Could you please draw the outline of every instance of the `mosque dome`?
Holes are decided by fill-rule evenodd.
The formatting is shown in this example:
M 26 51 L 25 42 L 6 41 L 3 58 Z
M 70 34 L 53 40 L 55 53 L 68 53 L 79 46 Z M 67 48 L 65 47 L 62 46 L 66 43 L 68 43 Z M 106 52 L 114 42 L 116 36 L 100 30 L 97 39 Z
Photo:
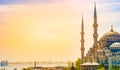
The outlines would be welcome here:
M 112 31 L 105 33 L 102 38 L 103 39 L 114 37 L 120 37 L 120 34 L 117 32 Z
M 103 35 L 99 42 L 100 42 L 100 44 L 104 47 L 110 47 L 113 43 L 120 42 L 120 33 L 117 32 L 113 30 L 113 27 L 111 25 L 111 30 Z
M 109 47 L 113 48 L 116 47 L 120 47 L 120 43 L 118 42 L 114 43 Z
M 110 51 L 114 53 L 111 54 L 120 54 L 120 43 L 118 42 L 116 42 L 111 45 L 110 46 Z
M 113 41 L 115 40 L 115 41 L 119 39 L 120 39 L 120 34 L 119 33 L 115 31 L 111 28 L 111 30 L 109 32 L 105 33 L 101 39 L 102 40 L 112 41 L 111 40 Z

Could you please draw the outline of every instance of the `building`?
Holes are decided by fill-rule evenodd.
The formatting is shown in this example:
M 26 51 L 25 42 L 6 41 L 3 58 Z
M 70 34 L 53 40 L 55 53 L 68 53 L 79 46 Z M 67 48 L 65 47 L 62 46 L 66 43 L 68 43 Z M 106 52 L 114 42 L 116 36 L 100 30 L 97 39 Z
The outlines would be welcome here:
M 58 66 L 54 67 L 31 67 L 32 70 L 64 70 L 64 67 L 62 66 Z
M 109 66 L 116 65 L 116 66 L 120 66 L 120 58 L 119 60 L 120 56 L 120 33 L 119 33 L 115 31 L 114 30 L 112 25 L 110 30 L 111 31 L 109 31 L 103 35 L 100 39 L 99 41 L 98 38 L 98 34 L 97 30 L 98 26 L 97 21 L 97 16 L 96 3 L 94 3 L 94 18 L 93 16 L 94 20 L 93 26 L 94 30 L 93 37 L 94 40 L 93 45 L 88 51 L 86 55 L 84 55 L 84 49 L 85 51 L 84 43 L 85 39 L 84 41 L 84 32 L 85 34 L 84 29 L 83 17 L 82 17 L 81 32 L 81 57 L 83 65 L 82 63 L 81 65 L 82 67 L 86 65 L 87 66 L 86 64 L 89 62 L 95 62 L 101 64 L 99 63 L 104 63 L 102 64 L 106 65 L 106 66 L 108 70 Z
M 97 70 L 97 67 L 99 64 L 95 62 L 87 62 L 82 64 L 81 65 L 81 70 Z

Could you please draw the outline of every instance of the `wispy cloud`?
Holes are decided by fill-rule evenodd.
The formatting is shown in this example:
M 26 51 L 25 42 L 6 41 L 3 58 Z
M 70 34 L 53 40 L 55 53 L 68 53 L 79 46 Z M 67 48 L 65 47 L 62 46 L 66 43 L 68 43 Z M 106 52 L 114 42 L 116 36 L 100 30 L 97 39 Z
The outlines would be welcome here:
M 112 2 L 112 3 L 116 2 L 120 2 L 120 0 L 96 0 L 99 2 L 105 3 Z
M 56 3 L 70 1 L 68 0 L 0 0 L 0 4 L 30 4 L 43 3 Z

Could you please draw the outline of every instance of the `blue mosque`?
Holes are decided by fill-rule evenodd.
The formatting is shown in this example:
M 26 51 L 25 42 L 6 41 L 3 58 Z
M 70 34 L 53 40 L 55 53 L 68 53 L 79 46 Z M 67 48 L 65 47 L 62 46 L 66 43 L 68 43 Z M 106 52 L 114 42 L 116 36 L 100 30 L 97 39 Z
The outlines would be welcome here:
M 98 38 L 98 31 L 97 33 L 98 29 L 97 31 L 98 27 L 97 20 L 97 16 L 96 3 L 94 3 L 94 15 L 93 20 L 94 18 L 93 29 L 94 27 L 93 31 L 94 29 L 93 38 L 93 45 L 88 51 L 86 55 L 84 53 L 85 50 L 84 43 L 85 42 L 84 37 L 85 32 L 84 31 L 84 21 L 82 16 L 81 32 L 81 55 L 82 65 L 86 65 L 85 64 L 89 65 L 88 63 L 94 62 L 93 66 L 94 64 L 98 65 L 102 63 L 103 64 L 107 67 L 108 70 L 110 70 L 109 68 L 114 65 L 115 66 L 120 66 L 120 33 L 116 32 L 113 28 L 113 26 L 111 26 L 110 30 L 107 30 L 109 31 L 105 33 L 100 39 L 99 41 Z M 94 69 L 90 69 L 86 68 L 88 69 L 81 69 L 84 70 L 97 70 L 93 68 Z

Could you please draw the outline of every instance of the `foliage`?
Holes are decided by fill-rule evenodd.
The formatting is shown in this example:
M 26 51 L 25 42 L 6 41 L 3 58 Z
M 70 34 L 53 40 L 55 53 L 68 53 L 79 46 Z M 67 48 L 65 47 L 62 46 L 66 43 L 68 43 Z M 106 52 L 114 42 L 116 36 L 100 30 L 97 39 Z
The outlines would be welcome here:
M 97 70 L 105 70 L 105 66 L 102 62 L 102 64 L 98 65 Z
M 76 70 L 80 70 L 81 59 L 79 58 L 78 58 L 75 64 L 76 68 Z
M 17 70 L 17 68 L 14 68 L 14 70 Z
M 24 68 L 21 70 L 33 70 L 30 68 Z
M 120 70 L 120 67 L 116 66 L 113 65 L 111 68 L 111 70 Z
M 68 67 L 64 67 L 64 70 L 69 70 Z
M 68 68 L 70 68 L 72 66 L 72 62 L 70 61 L 68 61 L 67 64 L 68 64 Z

